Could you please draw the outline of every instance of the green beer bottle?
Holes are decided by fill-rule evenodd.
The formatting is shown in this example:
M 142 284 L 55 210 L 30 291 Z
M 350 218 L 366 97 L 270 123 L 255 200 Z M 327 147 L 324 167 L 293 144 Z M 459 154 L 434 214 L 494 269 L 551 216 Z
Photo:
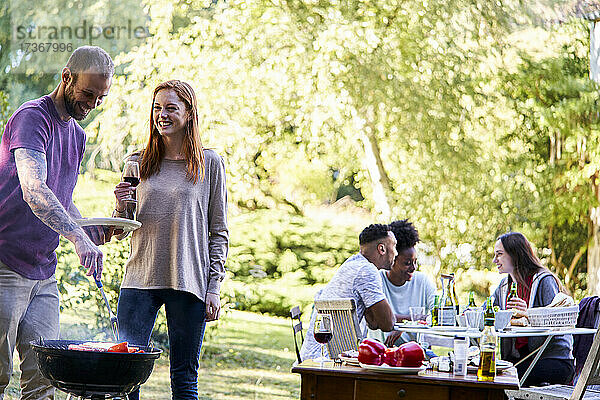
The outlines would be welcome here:
M 435 295 L 434 301 L 434 305 L 431 311 L 431 326 L 438 326 L 439 324 L 439 295 Z
M 495 320 L 495 314 L 492 301 L 492 297 L 488 297 L 486 301 L 486 307 L 484 313 L 484 321 L 488 319 Z
M 477 306 L 475 302 L 474 296 L 474 292 L 470 290 L 469 295 L 467 309 L 477 309 Z
M 517 292 L 517 284 L 514 280 L 511 285 L 510 294 L 509 292 L 508 300 L 509 302 L 512 298 L 516 298 L 518 297 Z

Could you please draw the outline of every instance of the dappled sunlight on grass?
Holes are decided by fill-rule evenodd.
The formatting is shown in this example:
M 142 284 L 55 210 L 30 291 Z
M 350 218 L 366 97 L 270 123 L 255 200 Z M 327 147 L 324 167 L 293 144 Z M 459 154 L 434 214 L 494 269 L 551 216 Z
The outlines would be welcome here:
M 246 312 L 232 311 L 220 323 L 214 336 L 205 342 L 203 357 L 200 364 L 198 390 L 200 399 L 299 399 L 300 377 L 289 372 L 296 355 L 289 349 L 293 346 L 289 321 L 283 318 L 270 317 Z M 164 356 L 157 364 L 151 377 L 144 387 L 144 398 L 157 399 L 169 391 L 168 365 Z

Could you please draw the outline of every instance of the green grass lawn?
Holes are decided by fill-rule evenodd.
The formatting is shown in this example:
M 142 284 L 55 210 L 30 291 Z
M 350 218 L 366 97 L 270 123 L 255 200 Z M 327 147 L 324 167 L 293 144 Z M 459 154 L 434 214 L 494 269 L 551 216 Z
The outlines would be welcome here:
M 200 399 L 229 399 L 233 400 L 262 399 L 299 399 L 300 377 L 289 372 L 295 358 L 290 323 L 288 319 L 266 316 L 247 312 L 231 311 L 214 327 L 209 328 L 200 365 L 198 385 Z M 150 378 L 142 387 L 142 399 L 170 399 L 168 355 L 163 355 L 157 362 Z M 88 317 L 79 313 L 75 315 L 63 315 L 61 324 L 62 336 L 73 338 L 79 335 L 85 335 L 87 329 L 80 319 Z M 14 374 L 4 400 L 18 400 L 18 367 L 15 368 Z M 66 399 L 66 394 L 57 391 L 57 399 Z M 15 366 L 19 364 L 15 355 Z

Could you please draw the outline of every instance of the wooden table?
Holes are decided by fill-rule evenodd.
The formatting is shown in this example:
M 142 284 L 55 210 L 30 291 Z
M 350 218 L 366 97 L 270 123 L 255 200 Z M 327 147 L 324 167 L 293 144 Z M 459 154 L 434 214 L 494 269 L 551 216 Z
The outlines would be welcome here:
M 456 377 L 451 373 L 447 373 L 428 370 L 422 371 L 417 375 L 386 374 L 368 371 L 361 368 L 328 362 L 323 365 L 308 360 L 292 368 L 292 372 L 301 374 L 301 400 L 387 400 L 396 399 L 419 400 L 500 400 L 505 399 L 504 389 L 511 389 L 518 390 L 519 384 L 516 369 L 512 368 L 498 375 L 493 382 L 478 382 L 475 374 L 469 374 L 465 377 Z

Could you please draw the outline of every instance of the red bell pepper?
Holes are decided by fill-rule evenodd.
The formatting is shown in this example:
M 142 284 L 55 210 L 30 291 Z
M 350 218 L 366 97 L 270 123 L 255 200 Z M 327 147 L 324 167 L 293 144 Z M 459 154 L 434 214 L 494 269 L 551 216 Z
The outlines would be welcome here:
M 385 345 L 375 340 L 369 339 L 364 339 L 359 346 L 358 355 L 358 361 L 365 364 L 376 365 L 381 365 L 383 362 L 383 357 L 385 353 L 386 349 Z
M 389 366 L 400 366 L 402 362 L 401 354 L 398 347 L 394 347 L 390 348 L 387 348 L 383 357 L 383 363 L 387 364 Z
M 399 346 L 398 352 L 400 355 L 401 363 L 396 366 L 409 367 L 420 367 L 425 359 L 425 353 L 421 346 L 415 342 L 411 341 L 403 344 Z

